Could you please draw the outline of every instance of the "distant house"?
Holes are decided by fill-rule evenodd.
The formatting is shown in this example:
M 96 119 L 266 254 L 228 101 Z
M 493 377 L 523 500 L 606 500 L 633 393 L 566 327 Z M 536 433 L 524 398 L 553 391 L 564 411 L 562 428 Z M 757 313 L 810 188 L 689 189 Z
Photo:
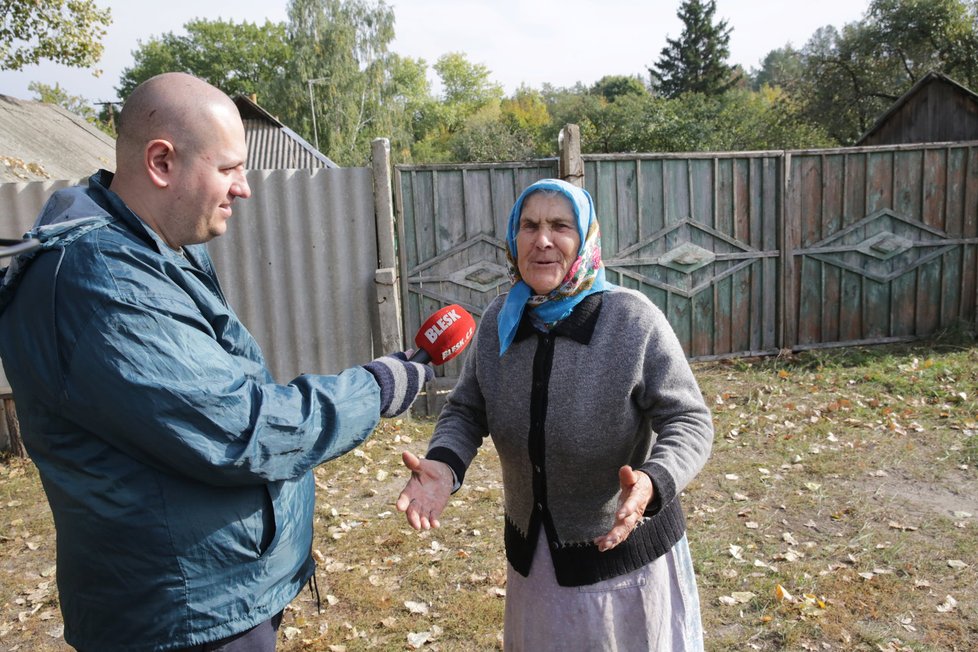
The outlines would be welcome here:
M 335 163 L 261 107 L 252 99 L 243 95 L 237 95 L 234 99 L 244 124 L 248 149 L 246 168 L 260 170 L 287 169 L 338 168 Z
M 115 142 L 113 138 L 80 117 L 57 105 L 0 95 L 0 183 L 57 180 L 77 180 L 90 175 L 99 168 L 115 170 Z
M 978 94 L 944 75 L 933 71 L 922 78 L 891 106 L 865 134 L 856 142 L 856 146 L 885 145 L 936 142 L 949 142 L 978 140 Z

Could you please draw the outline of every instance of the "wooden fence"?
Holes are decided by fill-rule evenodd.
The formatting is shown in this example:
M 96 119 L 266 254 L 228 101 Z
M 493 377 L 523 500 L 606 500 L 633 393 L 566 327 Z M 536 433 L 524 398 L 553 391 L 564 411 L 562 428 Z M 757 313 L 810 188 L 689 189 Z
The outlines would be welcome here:
M 962 322 L 974 329 L 978 286 L 978 142 L 828 150 L 666 155 L 592 155 L 582 157 L 583 184 L 593 196 L 602 230 L 602 249 L 610 281 L 645 292 L 665 312 L 690 358 L 704 359 L 777 353 L 782 350 L 879 343 L 925 337 Z M 505 251 L 506 217 L 520 190 L 537 179 L 561 175 L 556 159 L 508 165 L 398 166 L 395 171 L 395 207 L 398 226 L 405 333 L 414 333 L 425 316 L 443 304 L 458 303 L 478 317 L 494 295 L 508 288 Z M 459 362 L 447 365 L 440 387 L 452 386 Z
M 250 174 L 256 197 L 243 204 L 228 235 L 212 246 L 230 300 L 259 339 L 280 381 L 302 372 L 331 372 L 401 346 L 408 346 L 424 317 L 445 304 L 460 303 L 478 319 L 493 296 L 508 289 L 504 241 L 508 212 L 521 190 L 537 179 L 557 176 L 582 183 L 594 197 L 602 229 L 603 253 L 611 282 L 642 290 L 665 311 L 691 359 L 772 354 L 782 350 L 875 343 L 924 337 L 959 323 L 975 327 L 978 266 L 978 142 L 807 151 L 660 155 L 577 155 L 575 138 L 562 139 L 562 157 L 518 163 L 396 167 L 391 181 L 386 140 L 375 142 L 373 168 Z M 49 183 L 0 185 L 0 198 L 8 213 L 0 223 L 0 237 L 19 237 L 53 187 Z M 422 411 L 435 412 L 457 376 L 463 356 L 440 368 Z

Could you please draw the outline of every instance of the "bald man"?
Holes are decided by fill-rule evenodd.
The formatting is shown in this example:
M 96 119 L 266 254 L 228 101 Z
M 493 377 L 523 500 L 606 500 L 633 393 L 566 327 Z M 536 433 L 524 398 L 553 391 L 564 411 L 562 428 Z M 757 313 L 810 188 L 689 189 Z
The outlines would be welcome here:
M 204 243 L 226 231 L 235 202 L 251 195 L 245 172 L 246 147 L 242 122 L 233 102 L 217 89 L 190 75 L 169 73 L 148 80 L 133 91 L 120 114 L 116 173 L 100 170 L 84 185 L 54 193 L 29 234 L 42 242 L 40 250 L 14 258 L 0 286 L 0 354 L 13 389 L 27 450 L 38 468 L 57 528 L 57 580 L 67 642 L 83 652 L 173 650 L 272 651 L 283 609 L 312 576 L 313 467 L 364 442 L 382 417 L 396 416 L 408 408 L 432 371 L 428 366 L 405 361 L 403 354 L 382 357 L 334 376 L 303 375 L 284 385 L 274 383 L 257 344 L 225 301 Z

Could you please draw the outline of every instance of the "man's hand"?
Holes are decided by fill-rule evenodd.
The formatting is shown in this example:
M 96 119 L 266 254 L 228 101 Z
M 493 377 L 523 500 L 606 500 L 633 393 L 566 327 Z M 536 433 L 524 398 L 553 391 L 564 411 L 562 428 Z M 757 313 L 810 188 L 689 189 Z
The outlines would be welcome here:
M 448 465 L 442 462 L 420 458 L 405 450 L 402 454 L 403 463 L 411 472 L 411 477 L 396 501 L 398 511 L 405 513 L 409 525 L 417 530 L 426 530 L 440 526 L 438 518 L 449 500 L 454 484 L 454 474 Z
M 374 360 L 362 366 L 373 374 L 380 388 L 381 400 L 381 416 L 387 418 L 395 417 L 408 410 L 427 381 L 434 377 L 434 369 L 429 365 L 409 361 L 405 352 L 397 352 Z
M 629 465 L 620 467 L 619 476 L 621 491 L 619 498 L 619 506 L 615 516 L 615 522 L 611 530 L 604 535 L 598 537 L 592 542 L 603 552 L 612 549 L 624 541 L 638 525 L 648 504 L 652 500 L 654 493 L 653 485 L 649 476 L 642 472 L 633 470 Z

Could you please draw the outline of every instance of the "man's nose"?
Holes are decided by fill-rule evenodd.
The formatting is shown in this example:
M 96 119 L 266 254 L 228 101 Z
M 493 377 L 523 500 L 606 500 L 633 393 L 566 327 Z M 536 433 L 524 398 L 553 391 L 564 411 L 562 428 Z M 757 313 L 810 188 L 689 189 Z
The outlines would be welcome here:
M 248 199 L 251 195 L 251 190 L 246 177 L 245 173 L 242 172 L 237 182 L 232 187 L 232 194 L 243 199 Z

